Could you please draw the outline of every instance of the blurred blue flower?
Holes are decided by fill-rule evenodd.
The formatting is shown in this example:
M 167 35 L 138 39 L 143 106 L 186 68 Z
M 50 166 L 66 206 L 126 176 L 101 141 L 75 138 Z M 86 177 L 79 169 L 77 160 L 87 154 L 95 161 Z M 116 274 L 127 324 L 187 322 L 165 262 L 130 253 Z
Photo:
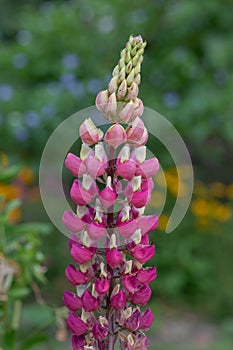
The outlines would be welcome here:
M 27 56 L 23 53 L 19 53 L 15 54 L 12 58 L 12 63 L 14 67 L 15 65 L 15 67 L 20 69 L 25 67 L 27 65 L 28 61 L 28 60 Z
M 62 62 L 65 67 L 69 69 L 74 69 L 78 67 L 79 65 L 79 60 L 78 56 L 74 53 L 67 53 L 63 56 L 62 61 Z
M 85 91 L 84 86 L 84 84 L 82 82 L 76 81 L 74 85 L 73 84 L 72 88 L 69 88 L 69 90 L 72 96 L 76 97 L 78 98 L 83 96 Z
M 130 18 L 131 16 L 131 20 L 133 23 L 140 24 L 146 22 L 147 18 L 148 17 L 146 12 L 145 9 L 141 8 L 139 8 L 131 12 Z
M 8 84 L 1 84 L 0 87 L 0 100 L 4 101 L 8 101 L 12 98 L 14 94 L 14 90 L 12 86 Z
M 107 33 L 111 32 L 114 28 L 115 26 L 113 18 L 111 15 L 107 15 L 107 16 L 102 17 L 98 22 L 97 26 L 100 33 Z
M 102 88 L 102 81 L 100 79 L 96 78 L 93 78 L 89 80 L 87 84 L 87 88 L 88 92 L 92 93 L 94 94 L 99 92 Z
M 51 104 L 46 104 L 48 105 L 44 105 L 41 110 L 42 114 L 43 114 L 44 118 L 49 120 L 53 118 L 54 118 L 54 117 L 56 113 L 56 111 L 57 111 L 55 106 Z
M 27 140 L 29 136 L 29 132 L 27 128 L 21 125 L 16 128 L 15 128 L 14 132 L 13 132 L 16 139 L 20 141 L 25 141 Z
M 168 92 L 163 95 L 163 99 L 164 103 L 167 107 L 174 107 L 178 105 L 180 100 L 180 98 L 178 94 L 178 93 L 171 91 L 169 92 Z
M 20 45 L 25 46 L 29 44 L 30 44 L 30 43 L 32 39 L 32 35 L 30 31 L 23 29 L 18 32 L 16 36 L 16 40 Z
M 25 120 L 26 125 L 32 128 L 36 128 L 39 125 L 40 121 L 40 116 L 34 111 L 30 111 L 26 113 L 24 117 L 24 122 Z
M 66 73 L 60 76 L 60 81 L 63 86 L 69 89 L 74 87 L 74 86 L 76 83 L 76 76 L 72 73 Z

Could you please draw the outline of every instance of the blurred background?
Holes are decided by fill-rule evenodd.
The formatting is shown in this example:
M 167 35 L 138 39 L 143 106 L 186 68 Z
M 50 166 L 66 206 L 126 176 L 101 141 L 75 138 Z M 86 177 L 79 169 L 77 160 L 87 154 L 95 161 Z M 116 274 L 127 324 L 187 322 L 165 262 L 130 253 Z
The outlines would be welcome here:
M 151 306 L 155 312 L 155 321 L 150 336 L 152 349 L 167 350 L 186 349 L 231 350 L 233 343 L 233 281 L 232 277 L 233 257 L 232 213 L 233 193 L 232 165 L 233 157 L 233 125 L 232 121 L 233 101 L 233 2 L 229 0 L 167 0 L 107 1 L 75 0 L 71 1 L 11 0 L 0 0 L 0 171 L 0 248 L 0 319 L 7 320 L 5 327 L 0 326 L 3 337 L 3 349 L 70 349 L 64 322 L 65 311 L 61 300 L 64 289 L 70 288 L 65 280 L 64 271 L 69 261 L 68 240 L 51 226 L 41 203 L 38 186 L 38 171 L 41 155 L 46 142 L 53 130 L 66 118 L 78 110 L 93 105 L 97 92 L 105 88 L 122 49 L 130 34 L 141 34 L 148 43 L 143 64 L 140 97 L 146 106 L 154 109 L 166 117 L 177 129 L 185 141 L 193 161 L 195 176 L 194 193 L 189 211 L 180 226 L 171 234 L 163 233 L 176 198 L 178 185 L 176 169 L 163 146 L 158 143 L 153 151 L 164 168 L 168 189 L 167 202 L 161 217 L 159 229 L 150 235 L 157 248 L 157 253 L 152 263 L 158 268 L 158 279 L 152 283 L 153 295 Z M 150 211 L 156 208 L 159 199 L 153 196 Z M 21 337 L 29 333 L 31 337 L 23 342 Z M 9 327 L 10 320 L 12 315 L 13 326 Z M 19 328 L 22 336 L 16 335 Z

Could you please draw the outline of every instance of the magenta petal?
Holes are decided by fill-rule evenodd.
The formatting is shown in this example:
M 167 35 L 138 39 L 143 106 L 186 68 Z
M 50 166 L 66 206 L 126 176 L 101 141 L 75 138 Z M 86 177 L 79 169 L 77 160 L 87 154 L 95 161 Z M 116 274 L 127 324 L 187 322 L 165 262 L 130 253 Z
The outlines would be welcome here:
M 85 342 L 85 338 L 83 336 L 79 336 L 73 335 L 72 338 L 72 350 L 84 350 Z
M 72 293 L 68 291 L 66 291 L 64 292 L 63 301 L 64 303 L 70 311 L 76 311 L 82 308 L 82 300 L 77 295 Z
M 108 327 L 107 323 L 106 326 L 102 326 L 100 323 L 96 323 L 93 327 L 92 331 L 95 339 L 97 340 L 99 339 L 103 339 L 107 337 L 109 328 Z
M 86 290 L 82 296 L 82 301 L 84 310 L 88 312 L 94 311 L 98 309 L 99 305 L 99 303 L 98 299 L 93 296 L 89 290 Z
M 153 323 L 154 319 L 154 316 L 151 310 L 149 309 L 147 309 L 141 317 L 140 325 L 140 329 L 145 330 L 149 330 L 149 329 Z
M 126 304 L 126 293 L 125 295 L 124 291 L 120 290 L 117 294 L 112 297 L 110 301 L 112 307 L 118 310 L 120 310 L 124 308 Z
M 140 164 L 136 170 L 136 174 L 137 176 L 141 175 L 143 179 L 144 178 L 148 178 L 153 176 L 158 172 L 159 168 L 159 164 L 158 159 L 154 157 L 154 158 L 146 160 L 141 164 Z
M 74 180 L 73 184 L 71 188 L 70 193 L 72 200 L 78 205 L 83 206 L 91 202 L 93 198 L 93 195 L 92 195 L 82 187 L 82 183 L 78 180 Z
M 65 160 L 65 164 L 66 168 L 70 171 L 70 173 L 76 177 L 81 177 L 86 172 L 86 168 L 85 165 L 81 159 L 75 155 L 71 153 L 69 153 L 66 158 Z
M 131 296 L 131 301 L 133 304 L 142 306 L 146 305 L 150 298 L 152 293 L 150 287 L 147 285 L 145 285 L 143 286 Z
M 133 247 L 132 254 L 134 258 L 135 258 L 142 264 L 146 263 L 149 260 L 154 256 L 155 252 L 155 247 L 154 245 L 146 246 L 139 245 L 134 248 Z
M 76 316 L 76 314 L 72 312 L 68 317 L 67 319 L 67 323 L 69 327 L 73 334 L 79 336 L 86 333 L 88 331 L 88 327 L 86 323 L 82 321 L 80 317 Z
M 138 281 L 136 277 L 134 276 L 132 276 L 128 274 L 126 275 L 122 278 L 122 283 L 124 287 L 125 287 L 127 291 L 133 293 L 131 292 L 135 292 L 135 290 L 137 290 L 138 285 Z
M 145 190 L 143 191 L 137 191 L 133 193 L 130 197 L 130 200 L 133 205 L 137 208 L 140 208 L 144 206 L 149 202 L 151 198 L 151 194 L 149 190 Z
M 79 218 L 72 212 L 67 210 L 68 211 L 65 211 L 63 215 L 62 220 L 64 224 L 71 232 L 75 233 L 80 231 L 85 228 L 86 224 L 83 220 Z
M 108 187 L 105 188 L 105 189 L 100 192 L 99 196 L 101 204 L 106 208 L 108 208 L 112 206 L 115 203 L 117 196 L 115 192 L 116 191 L 114 191 Z
M 134 160 L 130 159 L 122 163 L 120 162 L 118 163 L 117 168 L 116 170 L 118 175 L 122 177 L 123 179 L 127 179 L 128 180 L 132 179 L 135 174 L 136 168 L 136 164 Z
M 75 262 L 79 263 L 77 264 L 82 264 L 91 260 L 93 255 L 93 253 L 88 249 L 84 247 L 78 246 L 74 244 L 73 244 L 71 248 L 71 255 Z
M 131 219 L 125 222 L 122 222 L 117 225 L 118 230 L 122 237 L 126 238 L 125 239 L 129 238 L 133 235 L 137 228 L 137 224 L 135 219 Z
M 149 215 L 151 216 L 142 216 L 138 217 L 137 222 L 137 227 L 141 230 L 141 234 L 143 235 L 151 231 L 152 231 L 157 228 L 158 224 L 158 216 L 154 215 Z
M 111 250 L 109 250 L 106 254 L 106 260 L 108 264 L 111 268 L 116 268 L 122 261 L 122 253 L 115 248 Z
M 92 155 L 88 157 L 85 163 L 87 168 L 87 172 L 94 178 L 95 178 L 104 174 L 106 166 L 106 164 L 105 163 L 100 161 L 93 156 Z
M 141 315 L 139 310 L 135 310 L 137 311 L 134 311 L 130 317 L 125 321 L 124 326 L 126 328 L 130 330 L 131 331 L 136 331 L 139 327 L 141 319 Z
M 71 284 L 76 286 L 77 285 L 83 284 L 87 282 L 88 278 L 85 274 L 81 272 L 76 270 L 75 266 L 70 264 L 70 265 L 66 268 L 65 273 L 68 280 Z
M 95 288 L 96 292 L 100 295 L 103 295 L 107 293 L 110 287 L 110 283 L 108 278 L 100 279 L 100 278 L 95 281 Z
M 87 232 L 90 238 L 94 241 L 96 241 L 100 239 L 105 235 L 106 231 L 105 227 L 97 223 L 93 222 L 93 223 L 88 224 L 87 228 Z
M 138 281 L 142 284 L 148 284 L 152 282 L 157 276 L 157 272 L 155 267 L 147 267 L 149 268 L 142 269 L 137 272 L 137 277 Z

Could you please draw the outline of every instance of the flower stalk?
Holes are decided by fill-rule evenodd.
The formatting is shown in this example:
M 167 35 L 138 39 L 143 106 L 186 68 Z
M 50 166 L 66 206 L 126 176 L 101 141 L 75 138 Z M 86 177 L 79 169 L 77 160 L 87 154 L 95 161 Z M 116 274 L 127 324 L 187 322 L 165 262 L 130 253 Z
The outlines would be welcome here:
M 76 177 L 70 191 L 71 197 L 77 206 L 77 213 L 66 211 L 63 216 L 63 223 L 71 231 L 70 246 L 71 255 L 77 266 L 69 265 L 66 271 L 66 276 L 70 283 L 76 287 L 76 294 L 65 291 L 63 300 L 70 312 L 67 322 L 72 334 L 72 350 L 113 350 L 118 340 L 122 350 L 147 350 L 150 342 L 144 333 L 152 325 L 154 317 L 150 309 L 143 311 L 139 308 L 146 305 L 152 295 L 149 285 L 156 277 L 156 267 L 142 267 L 155 254 L 155 247 L 150 244 L 148 233 L 157 228 L 159 218 L 154 215 L 144 215 L 145 207 L 149 201 L 154 186 L 152 178 L 160 168 L 157 158 L 146 159 L 146 144 L 148 137 L 148 132 L 141 118 L 143 111 L 143 103 L 138 97 L 138 88 L 141 78 L 140 73 L 145 43 L 140 36 L 130 36 L 117 65 L 114 69 L 108 88 L 97 95 L 96 106 L 102 114 L 111 124 L 105 133 L 98 129 L 90 118 L 86 119 L 80 128 L 80 136 L 83 143 L 79 157 L 68 153 L 65 163 L 68 170 Z

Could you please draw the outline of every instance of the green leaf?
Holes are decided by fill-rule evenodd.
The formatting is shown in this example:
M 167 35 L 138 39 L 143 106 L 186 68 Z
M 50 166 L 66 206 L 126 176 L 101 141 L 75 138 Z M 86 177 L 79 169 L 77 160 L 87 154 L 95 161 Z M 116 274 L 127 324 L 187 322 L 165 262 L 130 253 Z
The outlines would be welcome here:
M 0 177 L 0 182 L 8 182 L 12 180 L 17 176 L 20 171 L 22 167 L 22 165 L 16 164 L 18 165 L 14 165 L 7 168 L 2 171 L 1 170 Z
M 13 299 L 22 299 L 30 294 L 30 289 L 26 287 L 13 287 L 9 292 L 9 297 Z
M 44 342 L 47 340 L 47 336 L 43 335 L 37 335 L 39 336 L 35 336 L 27 340 L 20 346 L 20 350 L 28 350 L 33 348 L 35 344 L 36 345 Z

